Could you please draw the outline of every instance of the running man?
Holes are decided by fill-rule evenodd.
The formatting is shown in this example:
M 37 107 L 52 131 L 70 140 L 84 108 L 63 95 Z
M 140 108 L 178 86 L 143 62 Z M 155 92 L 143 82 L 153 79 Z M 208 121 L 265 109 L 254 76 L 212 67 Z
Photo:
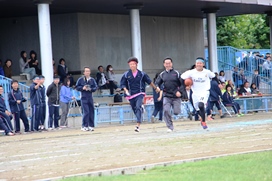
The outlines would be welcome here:
M 132 109 L 137 119 L 137 124 L 135 128 L 135 132 L 139 132 L 140 130 L 139 128 L 142 121 L 143 109 L 142 107 L 143 99 L 145 95 L 145 85 L 146 83 L 150 85 L 155 89 L 156 87 L 153 83 L 148 75 L 142 71 L 138 70 L 137 67 L 138 63 L 138 59 L 135 57 L 130 57 L 128 60 L 128 64 L 130 68 L 131 69 L 124 73 L 121 79 L 120 83 L 120 87 L 124 90 L 126 95 L 126 99 L 129 100 Z
M 191 86 L 192 92 L 192 99 L 193 105 L 197 112 L 200 116 L 201 126 L 202 124 L 203 129 L 208 129 L 207 125 L 205 121 L 205 106 L 207 106 L 207 102 L 210 94 L 210 79 L 216 76 L 215 75 L 215 74 L 209 70 L 205 69 L 204 66 L 204 60 L 201 56 L 196 59 L 195 69 L 189 70 L 185 72 L 181 75 L 181 78 L 184 79 L 191 78 L 193 82 L 193 85 Z
M 181 113 L 181 96 L 183 92 L 185 92 L 183 81 L 180 77 L 180 73 L 177 70 L 173 69 L 173 66 L 172 59 L 168 57 L 163 60 L 163 62 L 165 69 L 164 71 L 160 73 L 155 83 L 157 87 L 156 90 L 157 92 L 161 91 L 159 87 L 163 84 L 164 84 L 164 88 L 163 92 L 164 92 L 163 102 L 164 120 L 168 128 L 167 132 L 171 132 L 175 129 L 174 128 L 172 120 L 171 109 L 173 109 L 174 115 L 177 115 Z

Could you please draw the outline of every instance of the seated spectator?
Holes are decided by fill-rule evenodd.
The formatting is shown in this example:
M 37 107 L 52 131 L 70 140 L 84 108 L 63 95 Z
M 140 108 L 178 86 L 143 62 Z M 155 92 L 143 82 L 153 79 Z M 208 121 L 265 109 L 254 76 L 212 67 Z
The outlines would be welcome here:
M 232 90 L 232 94 L 234 97 L 238 95 L 237 94 L 235 90 L 235 87 L 232 81 L 230 80 L 228 80 L 227 83 L 228 86 L 229 84 L 232 88 L 231 92 Z
M 12 116 L 12 115 L 8 110 L 6 106 L 4 97 L 3 96 L 4 89 L 3 88 L 1 84 L 0 87 L 0 117 L 3 121 L 6 127 L 8 128 L 9 132 L 12 132 L 13 128 L 11 121 L 13 117 Z
M 223 95 L 222 99 L 222 103 L 226 106 L 232 106 L 235 113 L 236 116 L 237 114 L 237 117 L 243 116 L 243 115 L 240 111 L 240 105 L 236 102 L 234 102 L 233 96 L 232 91 L 233 93 L 232 87 L 229 85 L 226 86 L 226 91 Z
M 36 73 L 37 75 L 41 75 L 41 69 L 38 67 L 39 63 L 37 59 L 37 55 L 35 51 L 33 50 L 31 50 L 30 53 L 30 58 L 29 67 L 31 67 L 35 68 Z
M 12 65 L 11 67 L 12 63 L 12 60 L 8 59 L 5 61 L 5 65 L 3 67 L 5 76 L 9 78 L 12 78 Z
M 0 120 L 0 129 L 4 130 L 5 131 L 5 135 L 10 136 L 14 136 L 14 134 L 10 128 L 6 126 L 6 125 L 4 121 L 1 117 Z
M 63 82 L 65 78 L 69 78 L 70 80 L 70 86 L 73 86 L 74 84 L 74 80 L 71 74 L 68 74 L 68 67 L 64 64 L 66 63 L 64 59 L 62 57 L 59 61 L 59 66 L 58 64 L 57 72 L 60 78 L 60 83 L 64 83 Z
M 225 72 L 222 70 L 219 72 L 219 77 L 218 77 L 220 82 L 223 83 L 221 82 L 226 82 Z
M 251 93 L 254 94 L 258 94 L 259 92 L 259 90 L 257 88 L 255 83 L 252 83 L 250 87 L 251 89 Z
M 266 60 L 263 64 L 262 66 L 263 70 L 263 73 L 265 77 L 270 78 L 271 74 L 271 70 L 272 66 L 271 62 L 271 58 L 269 55 Z
M 4 71 L 2 65 L 2 60 L 0 58 L 0 75 L 5 76 Z
M 225 82 L 221 82 L 223 83 L 219 84 L 219 88 L 220 88 L 222 94 L 224 94 L 224 93 L 226 90 L 226 83 Z
M 21 58 L 19 59 L 20 69 L 21 73 L 26 73 L 30 74 L 30 78 L 32 79 L 36 74 L 36 72 L 35 68 L 29 66 L 29 62 L 32 60 L 28 59 L 27 60 L 27 55 L 26 51 L 21 51 Z
M 116 90 L 118 88 L 117 83 L 115 80 L 115 74 L 114 74 L 112 65 L 108 65 L 106 69 L 106 73 L 107 73 L 106 77 L 107 77 L 109 82 L 108 86 L 110 89 L 110 93 L 112 96 L 114 92 L 114 88 Z
M 108 88 L 107 84 L 109 83 L 106 76 L 104 72 L 104 69 L 102 65 L 101 65 L 99 66 L 98 67 L 98 71 L 96 75 L 96 81 L 99 88 L 100 89 L 106 89 Z
M 238 95 L 251 95 L 251 90 L 249 84 L 249 82 L 245 82 L 243 86 L 241 86 L 240 91 L 239 89 Z

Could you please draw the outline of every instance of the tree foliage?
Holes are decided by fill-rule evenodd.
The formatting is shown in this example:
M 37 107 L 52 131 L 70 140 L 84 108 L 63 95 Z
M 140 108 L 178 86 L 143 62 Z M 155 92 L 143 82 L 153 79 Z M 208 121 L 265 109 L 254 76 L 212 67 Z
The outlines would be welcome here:
M 249 15 L 244 15 L 225 17 L 217 17 L 217 36 L 218 46 L 231 46 L 242 49 L 265 49 L 270 48 L 270 39 L 269 41 L 270 31 L 268 18 L 266 15 L 253 14 Z

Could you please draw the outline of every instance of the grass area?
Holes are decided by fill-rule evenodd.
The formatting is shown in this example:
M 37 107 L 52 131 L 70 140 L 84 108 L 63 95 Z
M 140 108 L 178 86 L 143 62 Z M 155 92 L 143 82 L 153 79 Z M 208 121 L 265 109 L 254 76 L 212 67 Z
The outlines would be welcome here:
M 178 165 L 163 167 L 158 167 L 145 171 L 140 172 L 134 175 L 105 176 L 99 177 L 80 177 L 64 179 L 66 181 L 178 181 L 182 180 L 189 181 L 214 181 L 256 181 L 262 181 L 266 180 L 268 181 L 272 180 L 272 151 L 266 151 L 268 152 L 263 152 L 247 154 L 240 155 L 230 156 L 208 160 L 186 163 Z

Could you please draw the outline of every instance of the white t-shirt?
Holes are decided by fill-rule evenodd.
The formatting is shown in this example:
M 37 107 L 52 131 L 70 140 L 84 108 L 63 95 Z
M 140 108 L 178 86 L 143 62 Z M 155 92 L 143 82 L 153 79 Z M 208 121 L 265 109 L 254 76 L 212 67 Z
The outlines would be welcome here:
M 198 92 L 209 91 L 210 89 L 210 79 L 216 76 L 215 75 L 215 74 L 209 70 L 205 69 L 204 69 L 201 71 L 197 71 L 196 69 L 192 69 L 185 72 L 181 75 L 181 78 L 184 79 L 191 78 L 193 82 L 193 84 L 191 88 L 194 93 Z

